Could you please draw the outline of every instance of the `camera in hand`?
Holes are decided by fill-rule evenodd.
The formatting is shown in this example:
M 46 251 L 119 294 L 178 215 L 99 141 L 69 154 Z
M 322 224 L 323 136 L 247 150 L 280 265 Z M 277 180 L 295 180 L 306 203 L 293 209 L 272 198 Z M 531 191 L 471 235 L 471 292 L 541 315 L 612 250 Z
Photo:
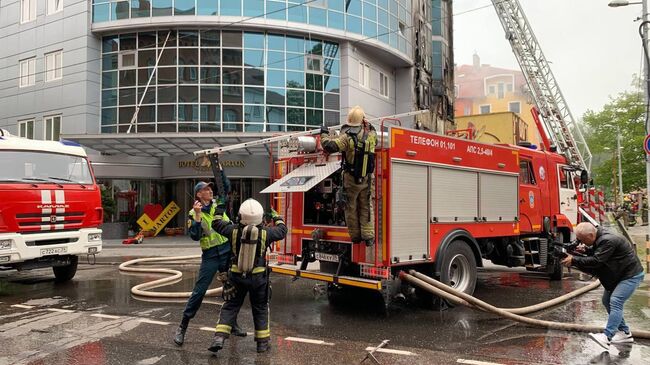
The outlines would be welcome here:
M 566 258 L 569 254 L 575 256 L 586 256 L 584 253 L 577 250 L 578 246 L 580 246 L 580 242 L 577 241 L 573 241 L 569 243 L 554 242 L 553 255 L 558 258 L 562 259 Z

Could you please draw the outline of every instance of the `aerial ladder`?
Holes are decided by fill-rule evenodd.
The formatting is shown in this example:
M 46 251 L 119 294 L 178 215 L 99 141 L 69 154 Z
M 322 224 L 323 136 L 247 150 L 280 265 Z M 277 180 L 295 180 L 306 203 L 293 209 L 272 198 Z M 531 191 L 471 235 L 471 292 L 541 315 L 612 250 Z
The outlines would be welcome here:
M 557 151 L 566 157 L 570 165 L 577 169 L 590 171 L 592 156 L 579 125 L 573 117 L 557 82 L 518 0 L 492 0 L 492 2 L 512 49 L 526 80 L 537 108 L 538 115 L 543 123 L 544 130 L 540 130 L 540 135 L 545 132 Z

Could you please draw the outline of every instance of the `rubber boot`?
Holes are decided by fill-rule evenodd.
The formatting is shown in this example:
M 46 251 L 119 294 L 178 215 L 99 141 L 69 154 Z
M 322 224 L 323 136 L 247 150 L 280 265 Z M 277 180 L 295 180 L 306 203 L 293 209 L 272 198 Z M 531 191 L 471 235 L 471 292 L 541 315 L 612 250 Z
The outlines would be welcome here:
M 208 350 L 214 353 L 216 353 L 223 348 L 226 337 L 223 334 L 219 333 L 215 334 L 212 344 L 208 349 Z
M 257 353 L 263 353 L 269 350 L 271 346 L 270 345 L 270 341 L 267 339 L 263 339 L 265 340 L 261 340 L 257 341 Z
M 181 322 L 181 323 L 177 329 L 176 328 L 175 334 L 173 340 L 176 345 L 181 346 L 183 345 L 186 332 L 187 328 L 189 324 L 189 318 L 184 317 Z

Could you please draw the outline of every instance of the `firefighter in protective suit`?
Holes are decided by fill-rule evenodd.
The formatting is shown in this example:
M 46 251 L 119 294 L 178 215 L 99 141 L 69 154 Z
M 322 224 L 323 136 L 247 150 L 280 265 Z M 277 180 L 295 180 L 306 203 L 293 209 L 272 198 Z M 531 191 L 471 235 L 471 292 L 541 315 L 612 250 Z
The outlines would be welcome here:
M 343 185 L 345 200 L 345 219 L 352 242 L 356 243 L 365 242 L 367 246 L 373 246 L 375 238 L 372 197 L 374 190 L 374 181 L 373 177 L 375 157 L 375 148 L 377 141 L 376 131 L 372 125 L 366 121 L 363 109 L 356 105 L 349 112 L 346 123 L 342 128 L 338 136 L 330 134 L 326 126 L 321 127 L 321 144 L 324 150 L 329 153 L 341 152 L 343 156 L 342 166 L 343 170 Z
M 268 304 L 269 298 L 269 274 L 267 270 L 266 252 L 272 242 L 282 240 L 286 236 L 287 228 L 280 216 L 273 212 L 272 217 L 275 227 L 263 227 L 263 221 L 264 209 L 260 203 L 253 199 L 247 199 L 239 208 L 239 223 L 235 224 L 226 220 L 216 219 L 212 224 L 213 229 L 220 234 L 231 238 L 233 259 L 227 282 L 223 286 L 223 294 L 226 301 L 222 308 L 214 339 L 208 351 L 217 352 L 223 348 L 225 339 L 229 337 L 233 328 L 236 324 L 236 318 L 247 294 L 250 294 L 250 298 L 255 330 L 255 340 L 257 344 L 257 352 L 264 352 L 268 350 L 270 337 Z

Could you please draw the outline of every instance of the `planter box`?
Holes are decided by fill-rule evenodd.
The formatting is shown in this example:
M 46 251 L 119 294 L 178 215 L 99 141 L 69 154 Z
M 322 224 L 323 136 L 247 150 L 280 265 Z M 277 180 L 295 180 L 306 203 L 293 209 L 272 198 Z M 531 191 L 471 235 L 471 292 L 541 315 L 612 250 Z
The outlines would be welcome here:
M 104 223 L 99 227 L 103 230 L 102 237 L 104 239 L 124 239 L 128 238 L 128 223 L 124 222 L 117 222 L 113 223 Z

